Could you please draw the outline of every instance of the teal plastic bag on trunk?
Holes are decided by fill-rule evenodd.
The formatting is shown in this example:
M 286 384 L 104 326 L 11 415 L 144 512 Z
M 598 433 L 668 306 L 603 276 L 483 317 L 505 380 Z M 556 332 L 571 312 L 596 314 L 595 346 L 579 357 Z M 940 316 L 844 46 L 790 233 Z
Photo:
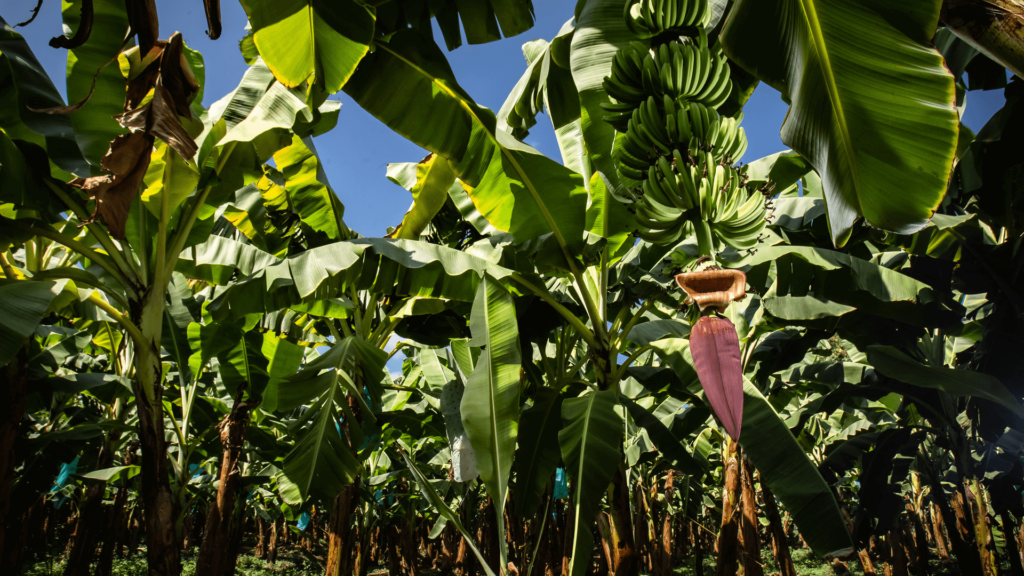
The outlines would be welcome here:
M 567 498 L 568 494 L 567 476 L 565 470 L 561 467 L 556 469 L 555 483 L 553 493 L 554 499 L 558 500 Z

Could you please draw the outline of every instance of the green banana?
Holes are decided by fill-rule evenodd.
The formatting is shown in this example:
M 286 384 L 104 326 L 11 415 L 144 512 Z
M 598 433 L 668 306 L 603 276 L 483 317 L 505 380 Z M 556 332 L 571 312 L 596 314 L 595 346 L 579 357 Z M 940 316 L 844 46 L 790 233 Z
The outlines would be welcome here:
M 711 13 L 706 0 L 631 0 L 625 3 L 624 19 L 630 31 L 639 38 L 651 38 L 666 32 L 678 32 L 686 28 L 706 26 L 710 19 Z
M 745 132 L 741 126 L 742 114 L 724 118 L 716 110 L 725 103 L 733 89 L 729 65 L 719 43 L 709 44 L 706 27 L 711 15 L 707 0 L 626 0 L 624 17 L 628 28 L 638 39 L 616 52 L 609 76 L 602 82 L 611 102 L 603 103 L 604 117 L 622 136 L 613 158 L 631 196 L 638 236 L 651 243 L 672 244 L 687 236 L 698 235 L 701 252 L 710 253 L 723 244 L 740 250 L 756 247 L 765 224 L 764 196 L 746 181 L 745 168 L 733 167 L 748 147 Z

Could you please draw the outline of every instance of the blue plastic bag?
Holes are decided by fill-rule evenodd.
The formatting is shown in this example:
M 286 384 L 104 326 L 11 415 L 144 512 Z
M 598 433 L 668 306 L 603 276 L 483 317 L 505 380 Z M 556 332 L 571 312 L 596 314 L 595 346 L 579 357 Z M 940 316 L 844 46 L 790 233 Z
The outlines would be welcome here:
M 556 470 L 555 483 L 553 493 L 554 499 L 558 500 L 567 498 L 568 494 L 567 476 L 563 468 L 557 468 Z
M 76 456 L 72 462 L 62 464 L 60 471 L 51 490 L 51 493 L 60 491 L 68 482 L 68 481 L 77 471 L 77 466 L 79 462 L 79 457 Z M 65 496 L 53 503 L 55 509 L 60 509 L 63 504 L 68 498 Z
M 65 486 L 72 475 L 76 474 L 79 461 L 79 457 L 76 456 L 72 462 L 62 464 L 60 471 L 55 481 L 55 485 L 51 490 L 51 492 L 57 492 Z
M 300 517 L 297 523 L 297 527 L 300 531 L 304 531 L 308 526 L 311 520 L 311 515 L 307 512 L 303 512 Z

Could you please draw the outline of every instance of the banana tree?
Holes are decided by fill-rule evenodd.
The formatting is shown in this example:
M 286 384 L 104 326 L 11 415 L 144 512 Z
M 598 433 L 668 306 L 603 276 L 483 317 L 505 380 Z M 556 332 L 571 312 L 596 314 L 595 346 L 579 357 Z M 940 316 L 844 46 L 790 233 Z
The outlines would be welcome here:
M 529 148 L 510 140 L 498 127 L 531 125 L 523 117 L 540 102 L 551 107 L 549 76 L 538 75 L 536 67 L 545 62 L 549 71 L 559 63 L 559 49 L 573 33 L 572 46 L 582 30 L 564 31 L 543 53 L 536 44 L 526 52 L 532 67 L 502 110 L 509 115 L 496 117 L 476 106 L 455 82 L 440 53 L 414 35 L 395 35 L 387 47 L 363 61 L 345 90 L 389 126 L 448 161 L 459 182 L 448 190 L 453 202 L 481 234 L 509 233 L 501 241 L 518 245 L 536 268 L 509 276 L 509 283 L 517 292 L 541 300 L 541 310 L 553 309 L 565 324 L 566 336 L 587 346 L 575 373 L 595 387 L 561 406 L 563 458 L 577 466 L 572 474 L 582 479 L 574 502 L 582 522 L 593 512 L 594 494 L 604 493 L 615 469 L 591 470 L 593 453 L 617 454 L 621 417 L 615 413 L 620 382 L 630 365 L 649 351 L 664 332 L 643 344 L 633 344 L 628 335 L 636 326 L 646 324 L 648 311 L 659 311 L 654 319 L 669 319 L 680 300 L 662 295 L 665 284 L 649 273 L 674 250 L 641 244 L 625 257 L 631 220 L 598 173 L 586 182 L 571 170 L 554 168 Z M 823 270 L 867 266 L 873 277 L 889 279 L 888 270 L 838 254 L 825 251 Z M 831 542 L 821 535 L 822 554 L 848 548 L 846 530 L 836 512 Z M 616 549 L 629 550 L 628 514 L 620 510 L 611 530 L 624 544 Z M 513 195 L 502 204 L 492 201 L 495 187 L 511 183 Z M 411 116 L 397 112 L 419 107 L 431 123 L 413 122 Z M 690 243 L 690 257 L 685 249 L 676 252 L 676 262 L 692 262 L 698 253 Z M 587 533 L 581 530 L 576 545 L 588 554 Z M 926 295 L 918 284 L 908 297 L 915 301 Z M 765 183 L 774 164 L 768 161 L 758 182 Z M 564 157 L 573 158 L 568 137 L 562 139 Z M 587 3 L 578 22 L 600 6 Z M 879 290 L 872 296 L 883 302 L 896 301 Z M 665 354 L 682 354 L 683 339 Z M 731 257 L 738 266 L 748 266 L 735 251 Z M 605 61 L 605 76 L 612 66 L 612 51 Z M 806 166 L 786 187 L 808 174 Z M 589 207 L 575 199 L 586 191 Z M 831 495 L 822 483 L 821 496 L 831 502 Z M 378 97 L 384 93 L 404 95 L 388 100 Z M 718 248 L 723 260 L 730 255 L 727 248 Z M 433 89 L 432 100 L 417 97 Z M 508 120 L 513 109 L 519 117 L 514 123 Z M 708 235 L 704 244 L 722 241 Z M 613 489 L 613 502 L 623 502 Z M 601 422 L 603 426 L 587 427 L 589 422 Z M 629 565 L 628 552 L 619 561 Z M 594 248 L 579 248 L 582 240 Z M 621 362 L 619 351 L 630 355 Z M 409 214 L 422 208 L 417 202 Z M 540 270 L 549 276 L 533 276 Z M 892 277 L 897 285 L 905 281 Z
M 187 425 L 178 441 L 186 443 L 190 386 L 192 398 L 200 374 L 190 374 L 182 325 L 165 326 L 178 311 L 168 306 L 169 290 L 185 281 L 174 274 L 184 250 L 195 254 L 214 226 L 216 209 L 246 183 L 257 183 L 262 175 L 259 159 L 275 155 L 301 214 L 304 233 L 312 237 L 339 238 L 349 233 L 341 221 L 340 203 L 316 177 L 315 152 L 290 132 L 294 126 L 300 135 L 331 126 L 331 114 L 309 109 L 301 91 L 282 89 L 260 63 L 243 78 L 244 89 L 228 96 L 208 112 L 193 102 L 201 85 L 202 57 L 185 47 L 179 34 L 143 55 L 137 47 L 122 52 L 124 113 L 118 119 L 130 132 L 117 136 L 99 166 L 112 174 L 75 178 L 68 185 L 45 174 L 45 169 L 5 187 L 4 200 L 10 204 L 8 228 L 22 234 L 31 270 L 38 270 L 53 247 L 65 247 L 69 256 L 49 277 L 77 277 L 88 286 L 100 289 L 89 298 L 127 334 L 134 367 L 133 387 L 143 454 L 143 482 L 152 573 L 177 573 L 179 553 L 175 535 L 176 499 L 170 488 L 164 437 L 162 347 L 175 359 L 182 398 L 182 421 Z M 22 160 L 23 154 L 5 134 L 7 160 Z M 78 258 L 100 273 L 68 268 Z M 81 233 L 67 231 L 67 219 L 84 224 Z M 142 97 L 152 88 L 157 96 L 145 103 Z M 177 485 L 184 485 L 179 465 Z M 206 279 L 200 267 L 194 277 Z M 248 264 L 263 265 L 271 258 Z M 138 188 L 145 189 L 136 203 Z M 271 109 L 281 114 L 267 117 Z

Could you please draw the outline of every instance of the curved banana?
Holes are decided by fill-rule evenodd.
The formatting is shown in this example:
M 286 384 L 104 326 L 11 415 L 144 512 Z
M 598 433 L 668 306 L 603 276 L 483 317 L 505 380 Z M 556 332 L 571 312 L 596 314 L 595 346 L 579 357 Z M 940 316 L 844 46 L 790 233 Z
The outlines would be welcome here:
M 745 169 L 733 166 L 748 148 L 745 132 L 741 126 L 742 114 L 724 118 L 716 110 L 727 101 L 733 89 L 729 64 L 719 44 L 709 45 L 706 26 L 711 16 L 707 0 L 626 0 L 624 17 L 627 27 L 638 39 L 618 51 L 613 58 L 610 74 L 602 83 L 611 101 L 603 104 L 604 117 L 622 136 L 614 156 L 617 168 L 630 188 L 639 236 L 646 241 L 661 244 L 675 243 L 685 236 L 699 235 L 702 250 L 714 250 L 722 244 L 741 250 L 755 247 L 765 225 L 765 198 L 746 180 Z
M 632 33 L 639 38 L 651 38 L 666 32 L 675 32 L 691 27 L 705 27 L 712 16 L 706 0 L 631 0 L 625 3 L 625 11 L 624 16 L 627 26 Z

